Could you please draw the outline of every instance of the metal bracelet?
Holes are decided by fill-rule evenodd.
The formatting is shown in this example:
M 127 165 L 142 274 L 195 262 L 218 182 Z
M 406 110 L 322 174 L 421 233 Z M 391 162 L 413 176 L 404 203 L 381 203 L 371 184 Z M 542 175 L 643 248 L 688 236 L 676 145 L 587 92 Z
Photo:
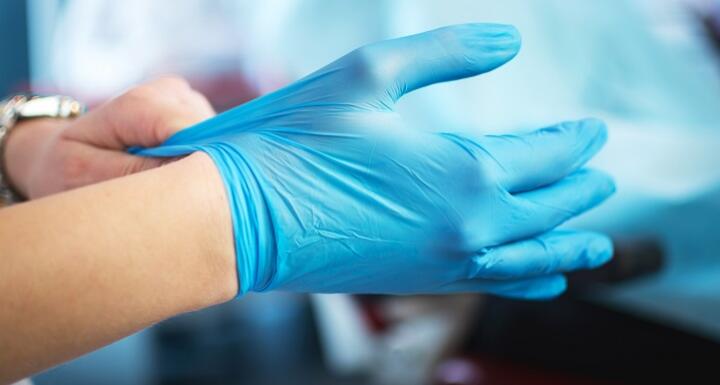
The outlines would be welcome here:
M 6 138 L 17 120 L 17 112 L 16 107 L 28 100 L 26 96 L 16 96 L 3 103 L 0 112 L 0 208 L 8 205 L 22 201 L 23 199 L 21 195 L 14 191 L 7 180 L 4 161 L 5 145 Z

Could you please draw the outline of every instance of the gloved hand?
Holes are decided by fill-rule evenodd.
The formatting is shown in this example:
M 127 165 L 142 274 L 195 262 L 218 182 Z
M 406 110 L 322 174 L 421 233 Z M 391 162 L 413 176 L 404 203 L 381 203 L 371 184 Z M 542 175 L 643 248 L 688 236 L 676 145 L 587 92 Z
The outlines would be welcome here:
M 305 292 L 414 293 L 487 292 L 511 297 L 544 298 L 559 294 L 567 287 L 563 272 L 599 266 L 612 256 L 612 244 L 604 235 L 553 228 L 600 203 L 615 191 L 613 181 L 603 173 L 579 168 L 605 144 L 606 128 L 597 119 L 563 123 L 524 135 L 481 136 L 476 138 L 450 133 L 425 133 L 408 126 L 393 106 L 402 95 L 430 84 L 472 76 L 494 69 L 517 55 L 521 37 L 513 27 L 493 24 L 472 24 L 447 27 L 417 35 L 364 46 L 293 84 L 175 134 L 159 147 L 140 150 L 140 155 L 172 157 L 203 150 L 214 160 L 225 182 L 233 218 L 240 292 L 282 290 Z

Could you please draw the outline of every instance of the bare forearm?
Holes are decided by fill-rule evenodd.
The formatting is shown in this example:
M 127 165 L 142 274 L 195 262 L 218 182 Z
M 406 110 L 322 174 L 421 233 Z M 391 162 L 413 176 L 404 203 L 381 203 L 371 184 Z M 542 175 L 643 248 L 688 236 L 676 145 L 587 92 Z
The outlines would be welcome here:
M 0 383 L 15 379 L 84 353 L 176 314 L 201 308 L 230 299 L 237 290 L 231 222 L 222 182 L 210 159 L 201 153 L 161 168 L 13 207 L 0 211 L 0 343 Z

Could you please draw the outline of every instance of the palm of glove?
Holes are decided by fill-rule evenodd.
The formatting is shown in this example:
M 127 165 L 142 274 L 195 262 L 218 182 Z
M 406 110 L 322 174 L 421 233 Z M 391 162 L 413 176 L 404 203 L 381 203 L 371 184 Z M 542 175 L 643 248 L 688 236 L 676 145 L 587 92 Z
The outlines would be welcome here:
M 613 191 L 612 183 L 603 173 L 579 169 L 602 145 L 606 137 L 603 124 L 593 120 L 566 123 L 521 136 L 489 136 L 472 138 L 450 133 L 424 133 L 407 126 L 401 116 L 393 111 L 394 102 L 404 93 L 435 82 L 451 80 L 491 70 L 514 56 L 520 44 L 515 30 L 504 26 L 482 24 L 451 27 L 361 48 L 292 85 L 176 134 L 161 147 L 143 151 L 148 155 L 173 156 L 198 149 L 212 156 L 225 181 L 233 212 L 241 291 L 286 290 L 320 292 L 417 293 L 480 291 L 529 298 L 553 296 L 566 287 L 562 272 L 599 265 L 613 253 L 609 241 L 598 233 L 552 230 L 559 224 L 599 203 Z

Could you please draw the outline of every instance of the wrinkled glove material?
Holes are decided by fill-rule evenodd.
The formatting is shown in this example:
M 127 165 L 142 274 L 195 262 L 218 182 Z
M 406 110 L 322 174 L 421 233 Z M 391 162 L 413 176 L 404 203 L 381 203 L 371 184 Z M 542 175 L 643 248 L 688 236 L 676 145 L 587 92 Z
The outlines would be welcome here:
M 393 106 L 404 93 L 435 83 L 459 79 L 490 71 L 514 58 L 520 46 L 520 37 L 514 27 L 496 24 L 466 24 L 447 27 L 417 35 L 372 44 L 356 50 L 295 83 L 177 133 L 158 147 L 132 150 L 142 156 L 175 157 L 202 150 L 212 158 L 224 182 L 233 220 L 240 294 L 272 290 L 307 292 L 383 293 L 389 294 L 483 292 L 522 298 L 554 297 L 565 289 L 564 272 L 601 265 L 612 256 L 612 244 L 606 236 L 592 232 L 555 229 L 561 223 L 599 204 L 615 190 L 612 180 L 603 173 L 581 167 L 605 144 L 606 130 L 602 122 L 592 119 L 562 123 L 526 134 L 472 137 L 448 132 L 442 127 L 432 134 L 409 127 Z

